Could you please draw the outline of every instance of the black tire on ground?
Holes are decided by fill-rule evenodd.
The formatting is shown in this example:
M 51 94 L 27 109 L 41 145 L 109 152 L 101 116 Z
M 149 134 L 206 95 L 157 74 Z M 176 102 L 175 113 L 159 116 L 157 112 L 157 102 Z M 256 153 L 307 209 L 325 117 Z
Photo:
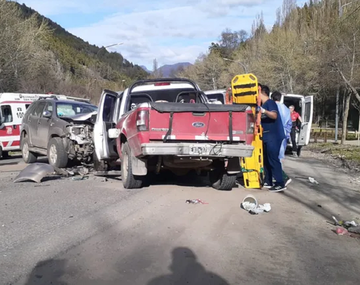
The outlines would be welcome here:
M 5 159 L 10 158 L 9 153 L 8 151 L 3 151 L 2 154 L 2 158 Z
M 21 140 L 21 147 L 22 157 L 25 163 L 29 164 L 34 163 L 37 161 L 37 157 L 35 153 L 31 152 L 29 149 L 29 142 L 28 137 L 26 137 L 24 136 Z
M 231 191 L 236 182 L 237 175 L 231 175 L 227 173 L 224 167 L 218 167 L 211 171 L 210 170 L 209 177 L 210 181 L 213 188 L 220 190 Z
M 133 175 L 132 168 L 131 154 L 131 150 L 128 144 L 128 142 L 125 142 L 122 147 L 122 155 L 123 157 L 121 161 L 121 169 L 122 181 L 124 188 L 128 189 L 132 189 L 141 188 L 144 180 L 146 178 L 143 176 L 137 176 Z
M 297 151 L 297 155 L 299 158 L 301 154 L 302 146 L 298 146 Z
M 47 155 L 50 166 L 51 165 L 58 168 L 63 168 L 67 167 L 68 163 L 68 156 L 65 150 L 65 148 L 61 138 L 57 137 L 53 138 L 51 138 L 48 144 L 47 151 Z

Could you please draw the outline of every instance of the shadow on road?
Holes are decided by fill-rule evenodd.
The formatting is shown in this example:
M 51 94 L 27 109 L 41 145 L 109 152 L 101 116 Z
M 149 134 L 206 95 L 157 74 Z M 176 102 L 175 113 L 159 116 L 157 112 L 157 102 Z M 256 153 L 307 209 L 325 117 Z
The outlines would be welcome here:
M 172 262 L 169 267 L 172 273 L 168 275 L 159 276 L 151 280 L 147 285 L 160 285 L 171 284 L 175 285 L 192 284 L 209 284 L 224 285 L 229 284 L 226 280 L 212 272 L 206 271 L 203 265 L 198 262 L 196 256 L 191 249 L 184 247 L 175 248 L 172 252 Z
M 163 275 L 150 280 L 146 285 L 164 285 L 170 284 L 174 285 L 193 284 L 220 285 L 229 285 L 229 283 L 223 278 L 212 272 L 206 270 L 202 264 L 198 262 L 195 253 L 190 249 L 186 247 L 177 247 L 172 252 L 172 262 L 169 266 L 171 273 L 167 275 Z M 122 278 L 118 277 L 114 280 L 90 279 L 81 278 L 80 276 L 84 276 L 84 272 L 78 272 L 72 268 L 67 268 L 67 261 L 63 259 L 56 259 L 58 260 L 49 259 L 38 263 L 29 275 L 25 284 L 23 285 L 47 285 L 51 284 L 56 285 L 67 285 L 71 284 L 86 285 L 117 285 L 124 284 L 123 281 L 127 280 L 126 284 L 136 284 L 134 279 L 134 283 L 124 276 Z M 65 280 L 69 280 L 69 284 Z
M 49 259 L 51 260 L 47 260 L 39 262 L 37 264 L 30 274 L 25 284 L 24 285 L 54 284 L 55 285 L 68 285 L 60 279 L 64 276 L 65 272 L 66 260 L 61 259 L 57 260 Z

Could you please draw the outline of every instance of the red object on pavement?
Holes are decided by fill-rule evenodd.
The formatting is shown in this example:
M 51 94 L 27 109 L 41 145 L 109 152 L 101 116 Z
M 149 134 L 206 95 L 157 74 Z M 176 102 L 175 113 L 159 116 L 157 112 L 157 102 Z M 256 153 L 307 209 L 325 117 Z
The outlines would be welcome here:
M 338 227 L 336 230 L 336 233 L 339 235 L 347 235 L 350 233 L 347 231 L 348 230 L 342 227 Z

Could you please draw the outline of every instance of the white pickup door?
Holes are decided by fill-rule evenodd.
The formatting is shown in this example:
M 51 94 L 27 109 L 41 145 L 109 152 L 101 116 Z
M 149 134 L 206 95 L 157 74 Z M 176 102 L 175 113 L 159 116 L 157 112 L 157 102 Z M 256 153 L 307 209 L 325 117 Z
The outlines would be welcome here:
M 116 132 L 116 125 L 118 121 L 122 96 L 123 93 L 118 93 L 108 90 L 104 90 L 101 96 L 98 108 L 98 112 L 94 128 L 94 140 L 95 152 L 98 159 L 99 160 L 117 159 L 118 155 L 116 151 L 116 134 L 113 133 Z

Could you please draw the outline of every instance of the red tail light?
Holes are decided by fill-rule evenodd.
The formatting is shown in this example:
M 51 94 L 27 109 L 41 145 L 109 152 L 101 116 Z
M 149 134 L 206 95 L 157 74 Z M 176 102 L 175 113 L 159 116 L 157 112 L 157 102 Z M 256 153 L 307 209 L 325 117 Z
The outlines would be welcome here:
M 138 132 L 139 131 L 148 131 L 149 129 L 149 111 L 147 110 L 141 110 L 137 112 L 137 117 L 136 122 Z
M 253 113 L 252 112 L 247 114 L 247 134 L 254 134 L 255 128 L 255 118 Z
M 170 82 L 162 82 L 158 83 L 155 83 L 154 86 L 165 86 L 170 85 Z

